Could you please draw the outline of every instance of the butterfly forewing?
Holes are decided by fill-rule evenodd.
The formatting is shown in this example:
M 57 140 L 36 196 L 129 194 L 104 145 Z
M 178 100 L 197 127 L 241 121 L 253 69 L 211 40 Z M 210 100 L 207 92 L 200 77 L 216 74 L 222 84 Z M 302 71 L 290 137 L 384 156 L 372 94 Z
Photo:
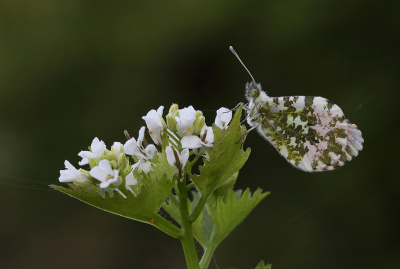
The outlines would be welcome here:
M 255 101 L 255 108 L 252 116 L 250 120 L 253 124 L 258 124 L 258 131 L 263 136 L 293 165 L 302 170 L 311 172 L 316 171 L 332 170 L 343 165 L 356 156 L 363 146 L 363 140 L 361 132 L 356 126 L 346 119 L 341 109 L 336 105 L 324 98 L 320 97 L 295 96 L 289 97 L 270 97 L 266 96 L 260 100 Z

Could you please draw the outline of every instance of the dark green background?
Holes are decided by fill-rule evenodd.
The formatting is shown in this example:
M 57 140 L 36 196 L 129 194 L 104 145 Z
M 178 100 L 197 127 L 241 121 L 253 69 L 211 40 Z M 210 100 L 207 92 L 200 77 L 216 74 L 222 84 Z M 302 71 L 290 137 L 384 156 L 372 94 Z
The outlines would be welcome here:
M 0 4 L 0 124 L 0 264 L 0 268 L 185 268 L 185 262 L 179 241 L 171 238 L 150 226 L 106 213 L 61 194 L 44 191 L 48 184 L 56 183 L 65 158 L 75 164 L 80 160 L 76 153 L 87 148 L 94 137 L 98 137 L 109 146 L 115 141 L 125 142 L 123 130 L 127 129 L 134 137 L 143 122 L 141 118 L 151 109 L 178 103 L 181 108 L 191 105 L 204 111 L 208 126 L 213 123 L 216 109 L 222 106 L 231 108 L 244 100 L 244 84 L 251 79 L 227 48 L 232 44 L 256 79 L 271 96 L 296 95 L 322 96 L 339 105 L 349 119 L 356 123 L 362 131 L 365 139 L 365 148 L 355 160 L 336 171 L 310 174 L 294 169 L 265 141 L 254 132 L 246 140 L 245 147 L 252 147 L 250 159 L 242 170 L 235 188 L 260 188 L 272 192 L 238 228 L 221 244 L 215 253 L 219 268 L 253 268 L 262 259 L 273 264 L 273 268 L 341 269 L 360 268 L 400 268 L 399 175 L 399 130 L 400 18 L 398 1 L 333 0 L 249 1 L 176 1 L 2 0 Z M 33 188 L 16 187 L 4 184 L 23 185 Z

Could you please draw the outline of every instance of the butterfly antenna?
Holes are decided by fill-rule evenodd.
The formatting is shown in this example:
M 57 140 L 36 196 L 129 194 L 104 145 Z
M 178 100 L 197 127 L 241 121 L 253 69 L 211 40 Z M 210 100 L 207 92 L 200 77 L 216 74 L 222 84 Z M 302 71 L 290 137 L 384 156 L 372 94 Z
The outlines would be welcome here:
M 255 85 L 257 86 L 257 84 L 254 79 L 250 72 L 249 71 L 240 58 L 236 52 L 231 45 L 229 48 L 233 54 L 237 57 L 240 62 L 246 70 L 252 79 Z

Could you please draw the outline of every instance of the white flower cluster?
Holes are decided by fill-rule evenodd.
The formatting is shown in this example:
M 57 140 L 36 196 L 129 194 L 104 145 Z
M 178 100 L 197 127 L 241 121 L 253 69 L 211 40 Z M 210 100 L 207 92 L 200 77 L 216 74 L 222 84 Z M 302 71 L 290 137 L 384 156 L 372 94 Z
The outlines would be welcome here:
M 140 129 L 138 139 L 132 138 L 127 135 L 128 140 L 124 145 L 118 142 L 114 142 L 111 150 L 107 150 L 105 143 L 96 137 L 92 142 L 89 151 L 81 151 L 78 155 L 83 158 L 79 163 L 81 166 L 89 164 L 91 168 L 90 172 L 82 169 L 77 169 L 69 162 L 65 160 L 65 165 L 66 169 L 60 171 L 59 181 L 73 183 L 77 185 L 90 186 L 93 184 L 99 184 L 100 188 L 113 188 L 126 198 L 125 196 L 118 188 L 124 183 L 125 188 L 133 193 L 130 186 L 134 185 L 138 182 L 133 175 L 132 171 L 147 174 L 154 170 L 156 164 L 151 162 L 157 153 L 159 157 L 159 152 L 154 144 L 148 144 L 144 138 L 146 126 Z M 153 110 L 149 111 L 146 116 L 142 117 L 146 123 L 149 134 L 156 145 L 162 145 L 164 133 L 166 133 L 168 138 L 168 145 L 165 150 L 168 163 L 179 172 L 184 168 L 189 158 L 189 149 L 192 149 L 195 154 L 207 158 L 206 147 L 212 147 L 214 140 L 213 128 L 205 125 L 205 119 L 201 111 L 197 111 L 191 106 L 179 110 L 175 103 L 171 107 L 165 121 L 162 116 L 164 107 L 160 106 L 157 111 Z M 215 119 L 215 124 L 221 129 L 226 129 L 232 118 L 232 112 L 226 108 L 220 108 Z M 131 166 L 126 155 L 130 155 L 136 162 Z

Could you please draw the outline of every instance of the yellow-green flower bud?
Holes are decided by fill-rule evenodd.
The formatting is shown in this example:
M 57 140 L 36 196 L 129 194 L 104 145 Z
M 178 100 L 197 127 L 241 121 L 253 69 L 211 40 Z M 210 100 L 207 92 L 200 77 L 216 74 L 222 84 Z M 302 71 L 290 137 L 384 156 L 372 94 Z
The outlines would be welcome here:
M 118 164 L 115 160 L 111 160 L 113 161 L 110 161 L 110 164 L 113 170 L 118 169 Z
M 79 185 L 85 186 L 89 186 L 93 184 L 93 183 L 97 181 L 90 175 L 90 172 L 83 169 L 79 169 L 79 170 L 82 174 L 83 175 L 89 180 L 87 181 L 75 181 L 74 184 Z
M 98 163 L 97 159 L 91 158 L 89 158 L 88 163 L 89 161 L 89 165 L 91 169 L 98 165 Z
M 200 117 L 200 116 L 204 116 L 203 115 L 202 111 L 197 111 L 195 115 L 196 117 L 196 119 Z
M 202 129 L 205 124 L 205 117 L 203 116 L 199 116 L 195 121 L 193 125 L 194 125 L 194 128 L 193 135 L 199 135 Z
M 125 167 L 126 167 L 127 163 L 126 155 L 124 154 L 120 154 L 118 158 L 118 165 L 120 169 L 120 171 L 124 171 Z
M 169 114 L 172 114 L 176 111 L 178 111 L 178 105 L 176 104 L 172 104 L 169 110 Z
M 161 122 L 163 126 L 163 129 L 166 129 L 167 127 L 166 123 L 162 116 L 160 116 Z
M 176 126 L 177 123 L 175 118 L 176 112 L 175 113 L 171 113 L 166 116 L 168 127 L 172 132 L 176 132 L 177 131 Z

